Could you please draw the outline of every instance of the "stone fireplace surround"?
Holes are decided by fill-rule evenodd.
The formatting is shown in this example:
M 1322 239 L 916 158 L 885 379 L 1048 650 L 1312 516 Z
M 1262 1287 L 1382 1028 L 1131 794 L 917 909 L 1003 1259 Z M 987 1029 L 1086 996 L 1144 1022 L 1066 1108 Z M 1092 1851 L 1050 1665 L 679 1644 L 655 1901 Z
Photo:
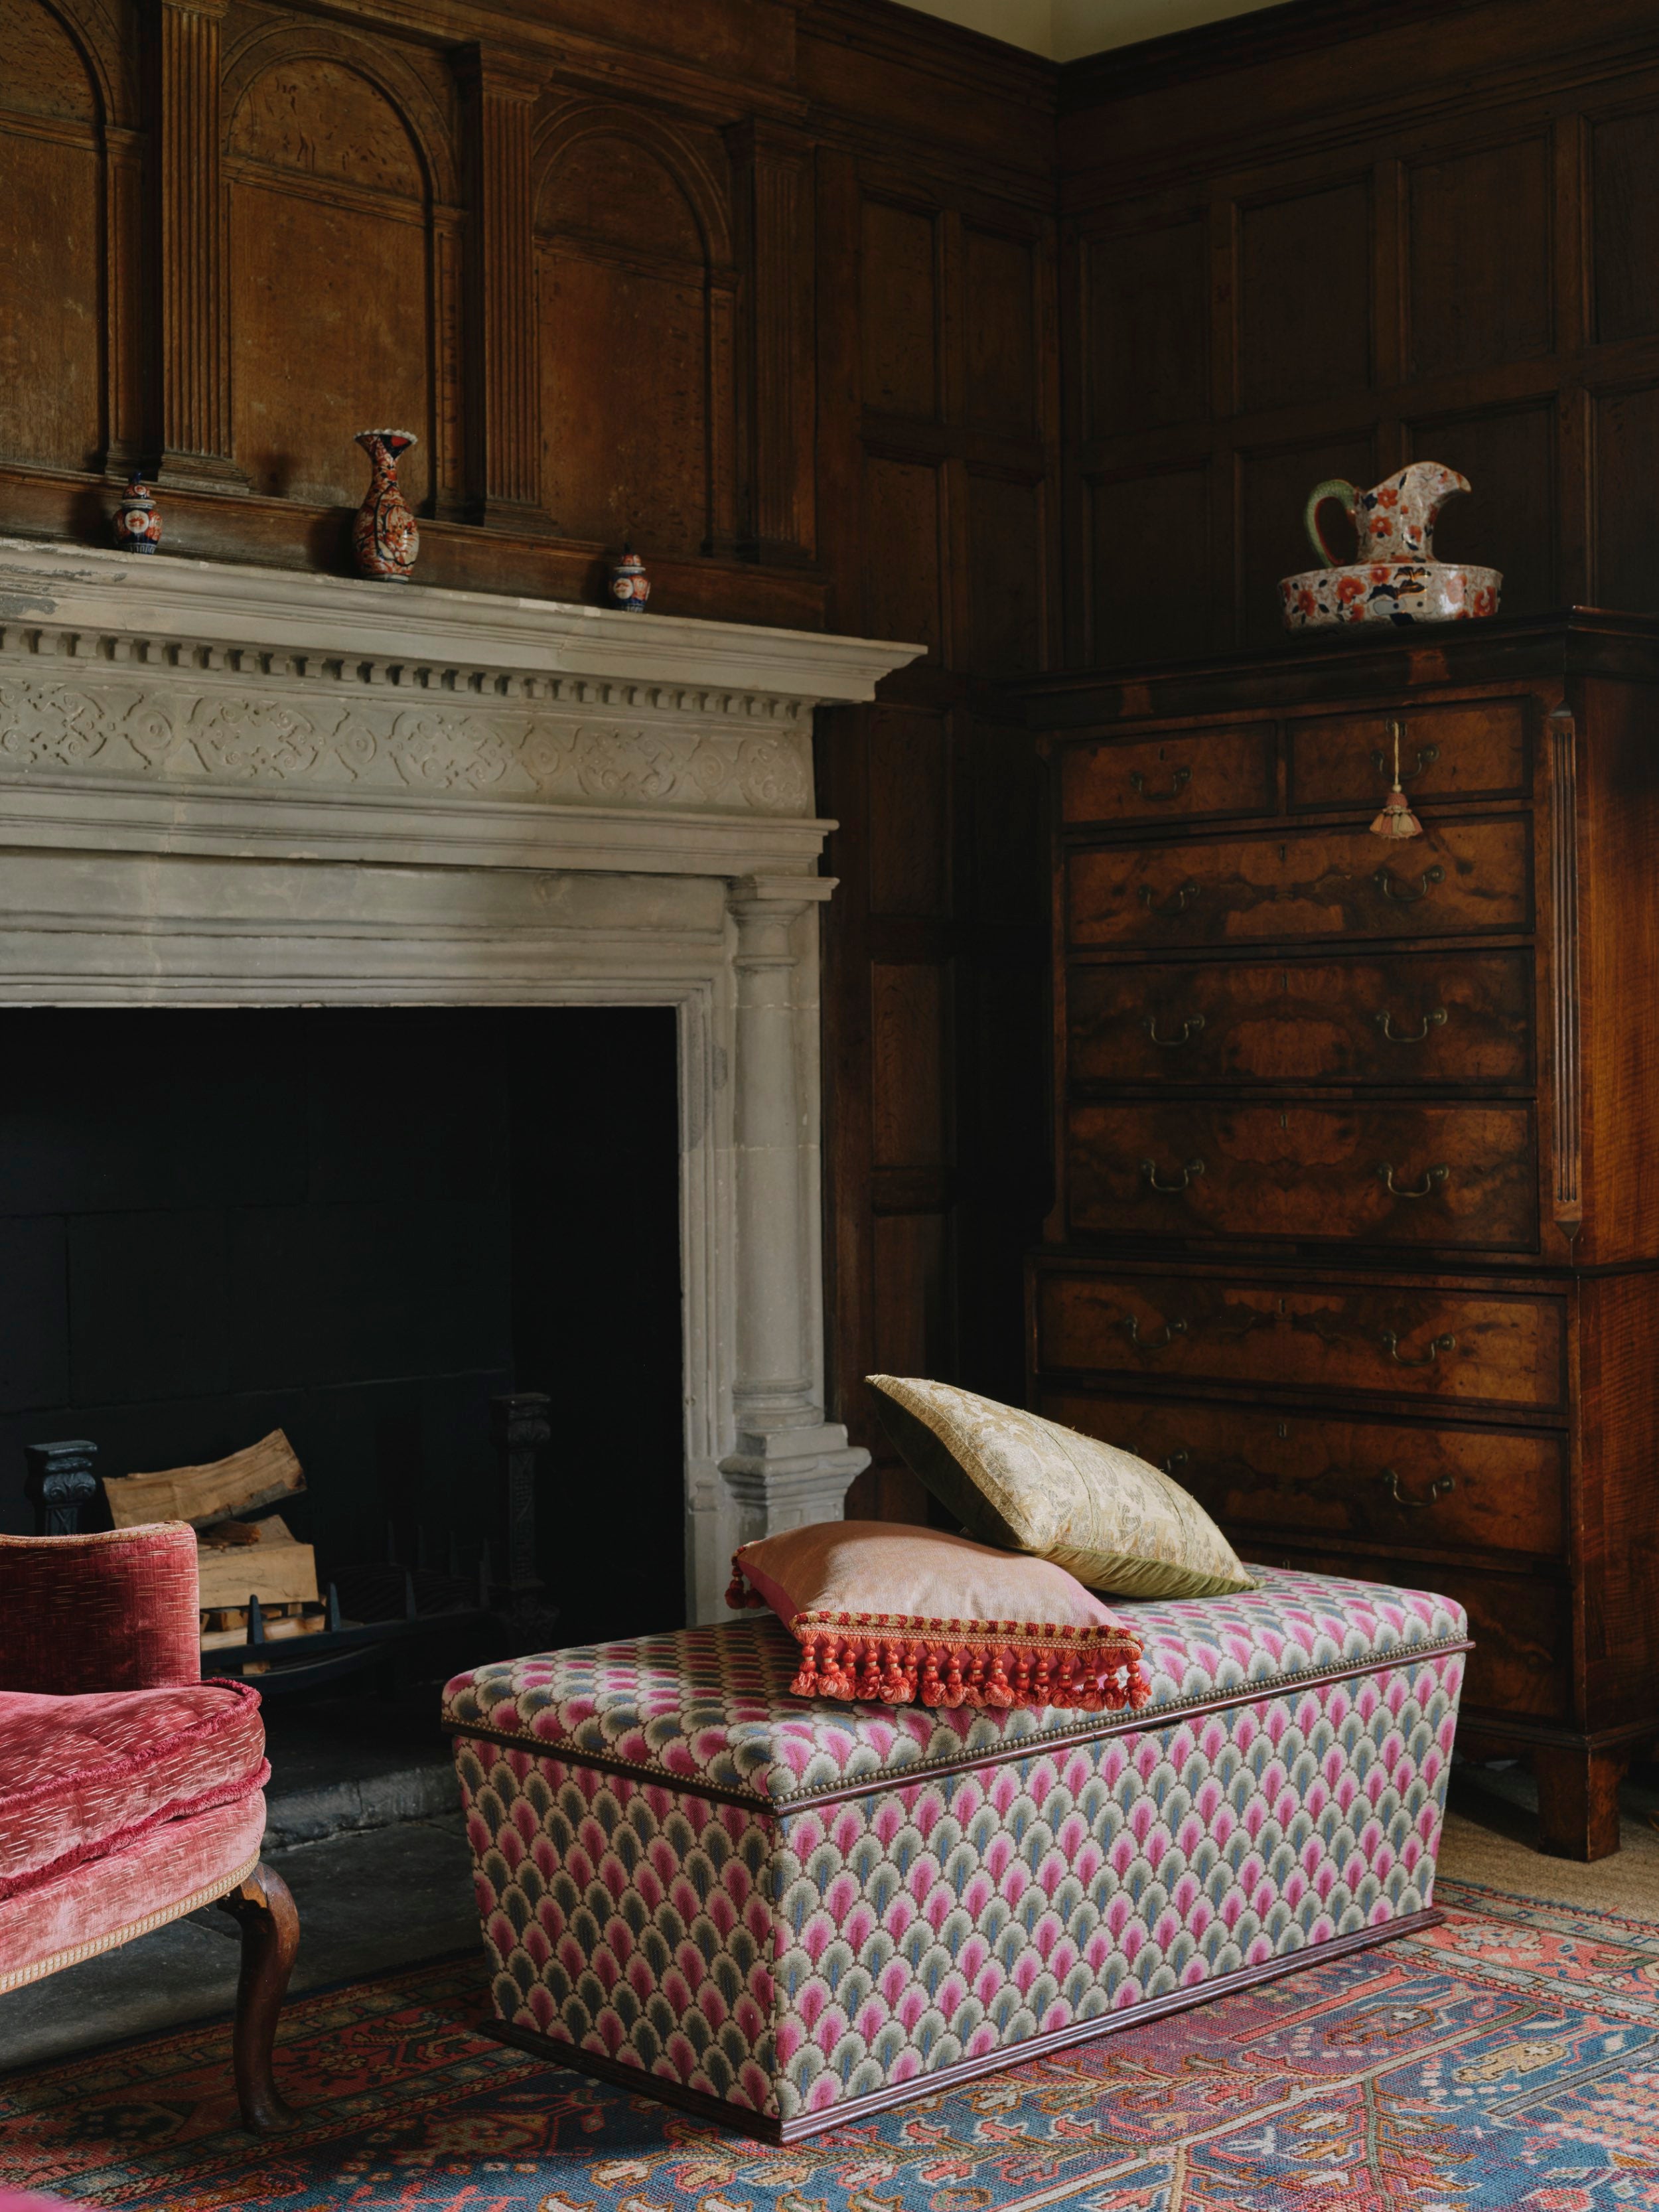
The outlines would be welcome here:
M 134 1006 L 477 1004 L 673 1006 L 678 1030 L 688 1617 L 720 1618 L 730 1549 L 753 1535 L 840 1515 L 846 1486 L 867 1460 L 824 1415 L 819 1191 L 818 908 L 835 884 L 815 872 L 829 823 L 813 815 L 812 708 L 860 701 L 921 649 L 855 639 L 0 538 L 0 1004 Z M 626 1572 L 629 1413 L 615 1408 L 615 1458 L 592 1478 L 617 1486 L 617 1571 Z

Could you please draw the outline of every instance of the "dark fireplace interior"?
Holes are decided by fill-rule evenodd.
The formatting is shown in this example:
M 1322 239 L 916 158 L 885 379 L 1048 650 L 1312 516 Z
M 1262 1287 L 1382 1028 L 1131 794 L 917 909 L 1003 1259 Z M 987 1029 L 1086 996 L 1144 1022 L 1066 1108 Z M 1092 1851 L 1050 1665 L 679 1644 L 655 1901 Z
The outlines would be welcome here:
M 549 1393 L 552 1435 L 537 1483 L 539 1562 L 566 1643 L 675 1626 L 685 1620 L 676 1034 L 672 1009 L 502 1008 L 0 1009 L 0 1529 L 27 1532 L 24 1444 L 84 1436 L 99 1445 L 99 1473 L 118 1474 L 216 1460 L 282 1426 L 305 1467 L 308 1490 L 285 1516 L 298 1539 L 316 1544 L 319 1572 L 388 1555 L 472 1563 L 484 1538 L 500 1543 L 489 1401 L 510 1390 Z

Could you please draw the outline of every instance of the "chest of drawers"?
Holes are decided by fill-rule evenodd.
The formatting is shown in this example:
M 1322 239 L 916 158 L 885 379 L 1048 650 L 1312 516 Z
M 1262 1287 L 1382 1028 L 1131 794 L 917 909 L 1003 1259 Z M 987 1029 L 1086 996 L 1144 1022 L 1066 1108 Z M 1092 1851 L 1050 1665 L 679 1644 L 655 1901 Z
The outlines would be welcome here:
M 1471 1751 L 1526 1753 L 1537 1768 L 1546 1847 L 1585 1858 L 1616 1849 L 1618 1775 L 1659 1727 L 1659 622 L 1579 611 L 1554 618 L 1314 641 L 1224 662 L 1045 679 L 1021 695 L 1049 761 L 1054 815 L 1054 1208 L 1028 1271 L 1030 1390 L 1037 1409 L 1166 1464 L 1256 1560 L 1438 1586 L 1468 1606 L 1474 1634 L 1462 1740 Z M 1425 834 L 1397 842 L 1369 829 L 1391 781 L 1396 722 L 1406 787 Z

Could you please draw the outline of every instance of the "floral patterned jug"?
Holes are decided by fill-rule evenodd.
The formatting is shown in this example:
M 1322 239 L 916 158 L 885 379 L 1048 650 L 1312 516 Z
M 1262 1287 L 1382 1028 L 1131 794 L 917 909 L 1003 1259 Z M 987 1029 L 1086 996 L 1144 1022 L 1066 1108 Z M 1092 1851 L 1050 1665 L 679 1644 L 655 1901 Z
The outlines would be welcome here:
M 1316 486 L 1304 507 L 1304 526 L 1323 566 L 1279 580 L 1282 617 L 1290 630 L 1379 621 L 1401 625 L 1481 618 L 1497 613 L 1503 579 L 1491 568 L 1435 561 L 1432 536 L 1440 509 L 1449 497 L 1472 489 L 1463 476 L 1441 464 L 1425 460 L 1413 463 L 1364 492 L 1344 479 L 1325 480 Z M 1340 503 L 1356 526 L 1357 550 L 1346 562 L 1328 544 L 1320 528 L 1320 510 L 1331 499 Z
M 1342 478 L 1324 481 L 1314 488 L 1304 511 L 1305 526 L 1316 552 L 1329 567 L 1341 566 L 1344 557 L 1328 544 L 1319 526 L 1319 510 L 1327 500 L 1338 500 L 1354 523 L 1358 544 L 1352 562 L 1433 561 L 1433 532 L 1441 507 L 1453 495 L 1468 493 L 1472 487 L 1462 475 L 1436 462 L 1415 462 L 1369 491 L 1363 491 Z

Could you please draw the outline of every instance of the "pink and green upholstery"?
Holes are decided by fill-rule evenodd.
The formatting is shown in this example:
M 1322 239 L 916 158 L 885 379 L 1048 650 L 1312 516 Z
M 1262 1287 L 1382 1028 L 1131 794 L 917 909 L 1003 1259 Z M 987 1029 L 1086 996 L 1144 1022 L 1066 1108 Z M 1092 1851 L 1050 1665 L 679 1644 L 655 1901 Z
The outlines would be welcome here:
M 1416 1924 L 1430 1907 L 1468 1633 L 1462 1609 L 1429 1592 L 1264 1570 L 1259 1589 L 1214 1598 L 1118 1603 L 1142 1640 L 1151 1701 L 1133 1714 L 813 1703 L 791 1695 L 799 1648 L 770 1616 L 480 1668 L 446 1690 L 496 2014 L 508 2038 L 775 2139 L 790 2140 L 887 2103 Z
M 0 1992 L 15 1989 L 222 1898 L 250 1879 L 259 1859 L 268 1769 L 257 1691 L 241 1683 L 200 1681 L 195 1538 L 187 1526 L 167 1523 L 90 1535 L 0 1538 Z

